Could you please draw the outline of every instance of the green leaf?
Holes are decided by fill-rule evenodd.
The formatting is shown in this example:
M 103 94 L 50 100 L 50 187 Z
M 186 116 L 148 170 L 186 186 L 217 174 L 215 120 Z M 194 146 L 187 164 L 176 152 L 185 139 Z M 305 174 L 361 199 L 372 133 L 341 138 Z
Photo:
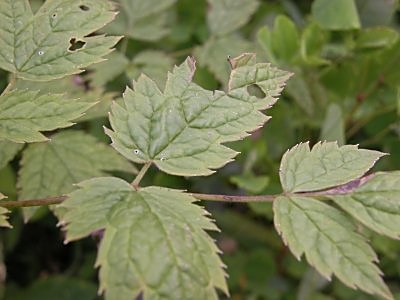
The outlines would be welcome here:
M 128 77 L 130 78 L 137 79 L 142 73 L 153 79 L 157 84 L 160 89 L 164 88 L 167 77 L 167 72 L 172 68 L 174 64 L 174 60 L 163 52 L 159 51 L 151 50 L 147 50 L 141 52 L 136 55 L 128 67 L 126 71 Z
M 43 82 L 38 82 L 23 80 L 18 80 L 15 86 L 19 89 L 25 89 L 40 90 L 39 94 L 44 95 L 48 93 L 65 93 L 65 97 L 73 99 L 79 98 L 80 103 L 81 102 L 87 103 L 90 107 L 83 116 L 75 120 L 77 123 L 101 117 L 107 117 L 111 103 L 116 94 L 112 92 L 104 92 L 103 88 L 94 86 L 94 88 L 90 83 L 87 87 L 88 78 L 80 75 L 72 75 L 59 79 Z
M 298 192 L 322 190 L 331 187 L 337 186 L 358 178 L 365 174 L 375 163 L 381 157 L 386 154 L 377 151 L 362 149 L 358 149 L 357 145 L 347 145 L 339 147 L 336 142 L 322 142 L 315 144 L 311 151 L 308 143 L 301 143 L 295 146 L 285 153 L 282 159 L 280 169 L 280 179 L 284 192 Z
M 12 228 L 12 227 L 9 223 L 7 219 L 8 219 L 8 215 L 7 215 L 9 212 L 6 208 L 2 207 L 0 207 L 0 227 L 5 227 Z M 0 199 L 6 198 L 5 197 L 4 195 L 0 193 Z
M 278 58 L 286 62 L 290 62 L 294 60 L 298 55 L 300 46 L 300 39 L 298 31 L 296 26 L 292 20 L 285 16 L 281 15 L 275 18 L 274 27 L 271 33 L 272 50 Z
M 354 0 L 315 0 L 312 5 L 312 15 L 322 28 L 332 30 L 343 30 L 360 29 L 360 23 L 359 18 Z
M 39 91 L 15 90 L 0 97 L 0 140 L 7 140 L 18 143 L 29 142 L 37 142 L 48 140 L 40 131 L 50 131 L 58 128 L 62 128 L 72 126 L 71 120 L 79 118 L 92 104 L 64 99 L 63 95 L 59 94 L 53 94 L 39 95 Z
M 168 26 L 169 16 L 169 11 L 176 2 L 176 0 L 165 0 L 161 1 L 155 0 L 148 0 L 144 1 L 140 0 L 118 0 L 121 7 L 120 13 L 117 17 L 116 20 L 106 27 L 107 32 L 115 34 L 120 34 L 122 33 L 132 38 L 147 41 L 156 41 L 168 34 L 169 30 Z
M 163 171 L 171 174 L 189 176 L 208 175 L 214 172 L 210 169 L 220 168 L 232 159 L 238 153 L 220 144 L 237 140 L 249 135 L 247 134 L 263 125 L 269 118 L 259 111 L 265 110 L 274 104 L 287 79 L 292 74 L 272 67 L 266 63 L 254 64 L 255 56 L 251 54 L 244 54 L 252 57 L 248 64 L 237 68 L 232 71 L 229 83 L 229 91 L 225 93 L 220 91 L 213 92 L 205 90 L 191 81 L 195 71 L 195 62 L 191 57 L 169 74 L 164 92 L 160 91 L 154 82 L 143 74 L 134 85 L 135 90 L 127 89 L 124 94 L 124 105 L 113 104 L 110 120 L 113 131 L 105 130 L 113 141 L 113 147 L 130 160 L 139 163 L 153 162 Z M 260 98 L 250 95 L 247 88 L 252 85 L 257 85 L 264 93 L 266 97 Z
M 342 111 L 340 106 L 335 103 L 331 103 L 328 107 L 326 112 L 325 119 L 321 127 L 320 140 L 329 141 L 336 141 L 340 147 L 345 144 L 345 136 L 344 121 Z
M 231 0 L 227 1 L 223 0 L 208 0 L 210 7 L 207 16 L 207 21 L 210 28 L 212 34 L 220 36 L 225 35 L 229 33 L 234 31 L 242 26 L 247 23 L 251 16 L 257 9 L 259 4 L 257 0 Z
M 60 205 L 62 213 L 60 219 L 67 232 L 66 242 L 86 236 L 96 230 L 105 229 L 98 255 L 96 265 L 100 267 L 100 290 L 105 292 L 106 299 L 134 299 L 142 294 L 144 299 L 162 298 L 167 299 L 187 299 L 195 295 L 200 299 L 217 299 L 215 287 L 227 292 L 224 273 L 216 245 L 204 230 L 217 230 L 216 226 L 206 217 L 208 213 L 199 206 L 193 204 L 196 199 L 180 191 L 157 187 L 148 187 L 135 191 L 132 186 L 118 178 L 98 178 L 79 183 L 80 189 L 70 194 L 68 199 Z
M 377 173 L 365 183 L 354 190 L 345 195 L 330 195 L 329 197 L 343 209 L 366 226 L 375 231 L 395 239 L 400 239 L 400 206 L 399 202 L 400 196 L 400 171 L 385 173 Z
M 249 42 L 238 35 L 232 35 L 216 38 L 210 38 L 205 44 L 200 47 L 195 49 L 195 56 L 198 60 L 201 66 L 205 66 L 214 74 L 217 79 L 223 83 L 227 83 L 231 69 L 227 61 L 228 57 L 232 56 L 234 57 L 242 53 L 252 51 L 252 46 Z
M 381 296 L 386 299 L 393 299 L 392 295 L 380 276 L 381 272 L 374 263 L 377 259 L 376 254 L 363 237 L 355 232 L 355 227 L 347 217 L 337 209 L 319 201 L 311 198 L 297 196 L 295 197 L 279 197 L 274 201 L 275 227 L 294 255 L 299 259 L 304 253 L 308 262 L 324 276 L 329 279 L 333 273 L 345 284 L 354 289 L 358 288 L 368 293 Z
M 22 149 L 23 145 L 24 144 L 20 144 L 7 141 L 0 141 L 0 169 L 4 168 L 8 163 L 8 162 L 12 160 L 18 152 Z
M 29 2 L 25 0 L 2 0 L 0 4 L 0 29 L 1 33 L 0 38 L 0 67 L 15 74 L 20 78 L 39 81 L 45 81 L 63 77 L 67 75 L 83 72 L 83 68 L 95 63 L 102 61 L 102 57 L 109 53 L 120 37 L 88 36 L 114 19 L 113 4 L 107 0 L 83 0 L 78 2 L 74 0 L 48 0 L 41 7 L 37 13 L 33 15 Z M 76 49 L 70 48 L 77 41 L 84 43 L 83 47 Z
M 390 28 L 382 27 L 378 27 L 374 28 L 371 28 L 360 31 L 360 32 L 356 40 L 356 48 L 365 49 L 370 49 L 386 47 L 390 47 L 394 45 L 398 40 L 399 36 L 396 30 Z
M 303 31 L 301 35 L 300 42 L 300 52 L 302 57 L 305 62 L 311 65 L 316 66 L 321 65 L 325 65 L 330 63 L 330 61 L 325 59 L 321 57 L 323 48 L 327 42 L 329 36 L 327 32 L 323 30 L 317 23 L 312 23 L 306 27 Z
M 132 172 L 136 170 L 129 162 L 119 155 L 110 147 L 104 144 L 100 143 L 92 136 L 79 131 L 64 131 L 52 136 L 50 142 L 30 145 L 23 153 L 18 183 L 20 190 L 19 199 L 34 199 L 65 194 L 73 190 L 73 184 L 93 177 L 106 175 L 105 171 L 117 171 Z M 34 208 L 25 209 L 25 217 L 29 218 L 36 209 Z

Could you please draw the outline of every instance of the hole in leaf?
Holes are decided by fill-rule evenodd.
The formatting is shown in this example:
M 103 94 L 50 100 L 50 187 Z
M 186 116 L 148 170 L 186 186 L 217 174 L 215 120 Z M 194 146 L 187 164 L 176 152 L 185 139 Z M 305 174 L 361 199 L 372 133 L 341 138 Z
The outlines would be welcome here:
M 70 41 L 70 47 L 67 49 L 70 51 L 75 51 L 80 49 L 83 48 L 86 43 L 87 42 L 85 42 L 78 40 L 74 39 L 76 38 L 72 38 Z
M 252 96 L 254 96 L 261 99 L 266 97 L 266 95 L 261 89 L 258 85 L 254 84 L 250 85 L 247 88 L 248 93 Z
M 88 6 L 84 5 L 80 5 L 79 8 L 83 11 L 89 11 L 90 8 Z

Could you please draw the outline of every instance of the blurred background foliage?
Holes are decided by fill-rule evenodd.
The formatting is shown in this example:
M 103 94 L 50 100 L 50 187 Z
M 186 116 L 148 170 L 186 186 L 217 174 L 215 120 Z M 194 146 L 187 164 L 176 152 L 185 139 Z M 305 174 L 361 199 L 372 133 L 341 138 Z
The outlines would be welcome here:
M 287 149 L 302 141 L 336 140 L 340 144 L 358 144 L 362 147 L 391 153 L 374 168 L 389 170 L 400 169 L 400 69 L 399 8 L 397 0 L 208 0 L 121 0 L 115 2 L 120 14 L 113 23 L 104 28 L 104 32 L 125 36 L 105 62 L 93 66 L 82 74 L 58 80 L 57 84 L 19 81 L 17 86 L 56 92 L 65 92 L 73 98 L 79 97 L 91 101 L 101 101 L 74 127 L 84 130 L 105 143 L 109 143 L 101 127 L 107 124 L 107 111 L 112 100 L 118 101 L 126 85 L 132 86 L 132 81 L 142 72 L 154 79 L 161 89 L 166 79 L 167 71 L 190 55 L 196 57 L 198 68 L 194 81 L 207 89 L 225 89 L 229 72 L 228 57 L 251 51 L 257 53 L 258 60 L 270 62 L 295 73 L 277 104 L 267 112 L 272 118 L 265 127 L 256 131 L 249 138 L 231 145 L 242 154 L 212 177 L 186 178 L 167 175 L 152 168 L 144 180 L 143 185 L 157 185 L 205 193 L 234 194 L 272 194 L 280 191 L 278 172 L 280 158 Z M 229 275 L 228 281 L 232 299 L 373 299 L 361 292 L 353 291 L 334 279 L 329 283 L 303 261 L 297 261 L 283 244 L 273 228 L 271 204 L 230 204 L 204 203 L 211 212 L 222 232 L 214 236 L 223 252 Z M 56 219 L 42 208 L 28 224 L 24 224 L 22 214 L 16 210 L 11 217 L 12 230 L 0 229 L 0 294 L 3 299 L 16 300 L 25 299 L 58 300 L 102 299 L 97 294 L 97 271 L 93 268 L 98 240 L 96 236 L 63 246 L 63 234 L 56 226 Z M 363 228 L 359 228 L 369 237 L 378 253 L 385 278 L 396 298 L 400 300 L 400 243 L 374 234 Z M 16 199 L 20 153 L 11 162 L 0 166 L 0 189 L 12 199 Z M 0 70 L 0 89 L 7 85 L 7 73 Z M 43 1 L 31 0 L 32 8 L 37 9 Z M 131 175 L 122 173 L 117 175 L 131 179 Z

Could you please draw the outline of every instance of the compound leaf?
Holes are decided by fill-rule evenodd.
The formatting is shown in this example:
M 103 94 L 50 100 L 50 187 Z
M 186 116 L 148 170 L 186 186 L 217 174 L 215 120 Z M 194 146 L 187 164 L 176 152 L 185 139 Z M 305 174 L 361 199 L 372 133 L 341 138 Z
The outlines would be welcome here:
M 256 10 L 259 4 L 257 0 L 208 0 L 210 8 L 207 18 L 208 24 L 213 35 L 225 35 L 236 30 L 245 24 Z
M 12 227 L 9 223 L 7 219 L 8 219 L 7 213 L 9 213 L 9 212 L 6 208 L 2 207 L 0 207 L 0 227 L 7 227 L 11 228 Z M 5 198 L 5 196 L 4 195 L 0 193 L 0 199 Z
M 148 0 L 144 1 L 140 0 L 120 0 L 121 10 L 120 14 L 117 16 L 116 21 L 110 24 L 106 29 L 107 32 L 118 34 L 124 33 L 126 35 L 134 39 L 149 41 L 155 41 L 165 36 L 169 32 L 168 24 L 169 10 L 176 2 L 176 0 L 165 0 L 161 1 L 155 0 Z
M 51 94 L 39 95 L 39 91 L 15 90 L 0 97 L 0 140 L 7 140 L 18 143 L 29 142 L 37 142 L 48 140 L 40 131 L 50 131 L 59 128 L 63 128 L 73 125 L 71 121 L 81 116 L 93 104 L 64 99 L 63 95 L 59 94 Z
M 62 195 L 73 190 L 73 184 L 93 177 L 106 175 L 105 171 L 110 171 L 115 170 L 120 171 L 131 172 L 135 170 L 133 166 L 126 160 L 120 156 L 110 147 L 99 142 L 92 136 L 79 131 L 64 131 L 52 136 L 50 141 L 46 143 L 32 144 L 24 151 L 19 176 L 18 185 L 20 189 L 19 199 L 31 199 Z M 28 218 L 35 212 L 35 208 L 25 209 L 25 217 Z
M 160 91 L 154 81 L 144 75 L 140 76 L 138 80 L 134 85 L 134 90 L 127 88 L 124 94 L 124 105 L 114 104 L 110 115 L 110 121 L 113 131 L 107 129 L 106 133 L 112 138 L 114 148 L 129 159 L 137 163 L 154 162 L 159 168 L 167 173 L 187 176 L 208 175 L 214 172 L 210 169 L 220 168 L 232 159 L 237 153 L 220 143 L 238 140 L 248 135 L 248 133 L 262 126 L 269 118 L 259 111 L 266 109 L 274 104 L 287 79 L 291 74 L 273 67 L 266 63 L 255 64 L 255 54 L 245 54 L 239 58 L 231 60 L 232 65 L 246 57 L 247 64 L 241 65 L 232 70 L 229 83 L 229 89 L 227 93 L 220 91 L 213 92 L 206 90 L 190 81 L 195 71 L 195 60 L 189 58 L 169 74 L 164 92 Z M 247 88 L 256 84 L 264 93 L 262 99 L 250 94 Z
M 393 299 L 392 295 L 380 276 L 381 272 L 374 263 L 377 259 L 376 254 L 363 237 L 355 232 L 355 227 L 345 215 L 335 208 L 314 199 L 300 196 L 286 197 L 281 196 L 274 201 L 274 221 L 277 230 L 294 255 L 299 259 L 304 253 L 308 262 L 314 267 L 325 277 L 329 279 L 334 273 L 343 283 L 352 288 L 358 288 L 368 293 L 381 296 L 386 299 Z
M 147 187 L 137 191 L 130 185 L 119 178 L 93 178 L 79 184 L 80 189 L 71 193 L 66 201 L 60 205 L 60 220 L 67 232 L 67 241 L 87 236 L 90 232 L 105 229 L 104 236 L 101 242 L 96 265 L 100 267 L 100 290 L 105 292 L 106 299 L 134 299 L 141 295 L 145 299 L 161 298 L 168 299 L 186 299 L 195 295 L 200 299 L 217 299 L 216 287 L 227 293 L 225 275 L 216 245 L 204 230 L 217 230 L 216 226 L 206 217 L 207 213 L 199 206 L 193 204 L 194 198 L 180 191 L 157 187 Z
M 1 33 L 0 38 L 0 67 L 15 74 L 20 78 L 39 81 L 46 81 L 81 72 L 83 68 L 97 62 L 102 61 L 102 57 L 109 53 L 121 37 L 87 36 L 114 19 L 113 4 L 107 0 L 47 0 L 34 16 L 28 0 L 5 0 L 0 2 L 0 29 Z
M 317 143 L 310 151 L 309 143 L 300 143 L 285 153 L 282 159 L 280 169 L 280 179 L 284 191 L 289 192 L 299 192 L 320 190 L 343 184 L 360 177 L 366 173 L 384 153 L 364 149 L 360 149 L 355 145 L 347 145 L 339 147 L 336 142 Z
M 345 195 L 331 195 L 330 198 L 342 208 L 366 226 L 375 231 L 395 239 L 400 238 L 400 172 L 379 173 L 375 174 L 363 184 L 350 193 Z
M 24 144 L 20 144 L 7 141 L 0 141 L 0 169 L 1 169 L 7 165 L 9 161 L 11 161 L 15 156 L 22 148 Z

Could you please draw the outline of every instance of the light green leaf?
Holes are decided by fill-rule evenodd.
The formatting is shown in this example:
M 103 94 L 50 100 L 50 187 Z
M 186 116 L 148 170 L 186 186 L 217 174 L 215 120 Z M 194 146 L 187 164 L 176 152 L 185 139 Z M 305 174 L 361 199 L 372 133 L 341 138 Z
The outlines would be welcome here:
M 86 236 L 95 230 L 106 229 L 101 243 L 96 265 L 100 267 L 100 291 L 105 291 L 106 299 L 134 299 L 142 294 L 144 299 L 152 299 L 161 297 L 165 299 L 188 299 L 194 296 L 199 299 L 217 299 L 216 287 L 227 293 L 225 277 L 217 247 L 204 230 L 217 230 L 216 226 L 206 217 L 208 213 L 199 206 L 193 204 L 194 198 L 180 191 L 157 187 L 148 187 L 135 191 L 132 186 L 118 178 L 98 178 L 79 183 L 80 189 L 70 194 L 68 199 L 60 205 L 62 213 L 60 220 L 65 225 L 68 241 Z
M 290 73 L 277 69 L 265 63 L 254 64 L 256 55 L 250 54 L 244 54 L 252 57 L 248 64 L 237 68 L 232 71 L 229 83 L 229 89 L 227 93 L 219 91 L 213 92 L 206 90 L 191 82 L 195 69 L 195 61 L 190 57 L 172 72 L 168 74 L 168 78 L 164 92 L 160 91 L 154 82 L 143 74 L 134 85 L 135 90 L 127 89 L 124 94 L 124 105 L 113 104 L 110 121 L 113 131 L 105 130 L 112 139 L 114 148 L 130 160 L 139 163 L 154 162 L 162 171 L 172 174 L 188 176 L 208 175 L 214 172 L 210 169 L 220 168 L 232 159 L 238 153 L 220 144 L 237 140 L 249 135 L 247 134 L 263 125 L 269 118 L 259 111 L 265 110 L 275 103 L 286 81 L 290 77 Z M 247 88 L 252 85 L 256 85 L 265 93 L 265 97 L 261 98 L 250 95 Z
M 251 51 L 252 47 L 251 43 L 240 36 L 235 34 L 217 38 L 210 38 L 205 44 L 198 48 L 196 48 L 194 55 L 198 60 L 200 65 L 208 68 L 215 76 L 220 82 L 225 83 L 228 81 L 231 68 L 227 62 L 227 58 L 231 56 L 234 57 L 242 53 Z
M 5 227 L 12 228 L 8 221 L 8 215 L 7 215 L 9 212 L 6 208 L 2 207 L 0 207 L 0 227 Z M 0 199 L 6 198 L 5 197 L 4 195 L 0 193 Z
M 372 150 L 360 149 L 355 145 L 347 145 L 339 147 L 336 142 L 322 142 L 315 144 L 311 151 L 308 143 L 300 143 L 285 153 L 282 159 L 280 169 L 280 179 L 284 192 L 300 192 L 321 190 L 343 184 L 360 177 L 366 173 L 384 153 Z
M 328 196 L 342 208 L 366 226 L 375 231 L 395 239 L 400 238 L 400 173 L 400 171 L 385 173 L 375 173 L 372 178 L 354 190 L 344 195 L 337 194 Z
M 137 79 L 142 73 L 153 79 L 157 84 L 160 89 L 164 88 L 167 77 L 167 72 L 173 67 L 174 63 L 173 59 L 163 52 L 154 50 L 147 50 L 141 52 L 136 55 L 128 67 L 126 71 L 128 77 L 133 79 Z
M 117 17 L 116 20 L 106 27 L 106 31 L 110 33 L 117 34 L 123 33 L 131 38 L 148 41 L 156 41 L 168 34 L 169 30 L 168 26 L 169 16 L 169 11 L 176 2 L 176 0 L 165 0 L 161 1 L 155 0 L 119 0 L 120 6 L 121 6 L 120 13 Z
M 356 47 L 362 49 L 369 49 L 385 47 L 390 47 L 395 44 L 398 40 L 399 36 L 396 30 L 386 27 L 374 27 L 376 28 L 371 28 L 360 31 L 360 32 L 356 40 Z
M 8 163 L 8 162 L 12 160 L 18 152 L 22 149 L 23 145 L 24 144 L 20 144 L 7 141 L 0 141 L 0 169 L 4 168 Z
M 345 136 L 344 121 L 342 111 L 339 105 L 335 103 L 331 103 L 328 107 L 326 112 L 325 119 L 322 125 L 320 137 L 320 140 L 327 141 L 336 141 L 340 147 L 345 144 Z
M 312 5 L 312 15 L 322 28 L 332 30 L 345 30 L 358 29 L 361 27 L 357 10 L 354 0 L 315 0 Z
M 292 20 L 285 16 L 281 15 L 276 17 L 271 35 L 272 49 L 276 57 L 286 62 L 290 62 L 294 60 L 298 55 L 300 47 L 300 39 L 298 31 L 296 26 Z
M 73 184 L 93 177 L 106 175 L 105 171 L 117 171 L 132 172 L 136 170 L 129 162 L 119 155 L 110 147 L 104 144 L 100 143 L 92 136 L 79 131 L 64 131 L 51 137 L 50 141 L 46 143 L 34 144 L 30 145 L 23 153 L 18 183 L 20 190 L 19 199 L 33 199 L 61 195 L 69 192 L 73 190 Z M 28 218 L 32 215 L 35 209 L 30 208 L 25 210 L 25 217 Z
M 102 61 L 102 57 L 109 53 L 121 37 L 87 36 L 111 21 L 115 15 L 112 2 L 105 0 L 82 0 L 78 2 L 74 0 L 47 0 L 34 16 L 28 0 L 2 0 L 0 4 L 0 45 L 0 67 L 15 74 L 20 78 L 39 81 L 45 81 L 63 77 L 67 75 L 83 72 L 83 68 L 95 63 Z M 77 41 L 84 42 L 83 47 L 74 50 L 70 47 Z
M 40 131 L 50 131 L 58 128 L 62 128 L 72 126 L 71 120 L 79 118 L 92 104 L 65 99 L 62 94 L 53 94 L 39 95 L 39 91 L 15 90 L 0 97 L 0 140 L 7 140 L 18 143 L 47 141 L 47 139 Z
M 43 82 L 38 82 L 23 80 L 18 80 L 15 86 L 19 89 L 25 89 L 40 90 L 39 94 L 43 95 L 49 93 L 65 93 L 65 97 L 73 99 L 79 98 L 79 101 L 86 103 L 91 106 L 85 113 L 83 116 L 75 120 L 77 123 L 101 117 L 107 117 L 111 103 L 116 94 L 112 92 L 104 92 L 103 87 L 94 87 L 89 82 L 89 88 L 86 84 L 88 83 L 88 78 L 80 75 L 72 75 L 59 79 Z
M 251 16 L 256 10 L 259 4 L 257 0 L 208 0 L 210 7 L 207 16 L 207 21 L 211 31 L 215 35 L 222 36 L 234 31 L 242 26 L 247 23 Z
M 295 197 L 279 197 L 273 202 L 275 216 L 274 221 L 276 229 L 295 256 L 299 259 L 304 253 L 308 262 L 325 277 L 329 279 L 333 273 L 345 284 L 354 289 L 358 288 L 368 293 L 381 296 L 386 299 L 393 299 L 391 293 L 380 276 L 381 272 L 374 263 L 377 259 L 376 254 L 363 237 L 355 232 L 355 227 L 347 217 L 337 209 L 319 201 L 311 198 L 297 196 Z

